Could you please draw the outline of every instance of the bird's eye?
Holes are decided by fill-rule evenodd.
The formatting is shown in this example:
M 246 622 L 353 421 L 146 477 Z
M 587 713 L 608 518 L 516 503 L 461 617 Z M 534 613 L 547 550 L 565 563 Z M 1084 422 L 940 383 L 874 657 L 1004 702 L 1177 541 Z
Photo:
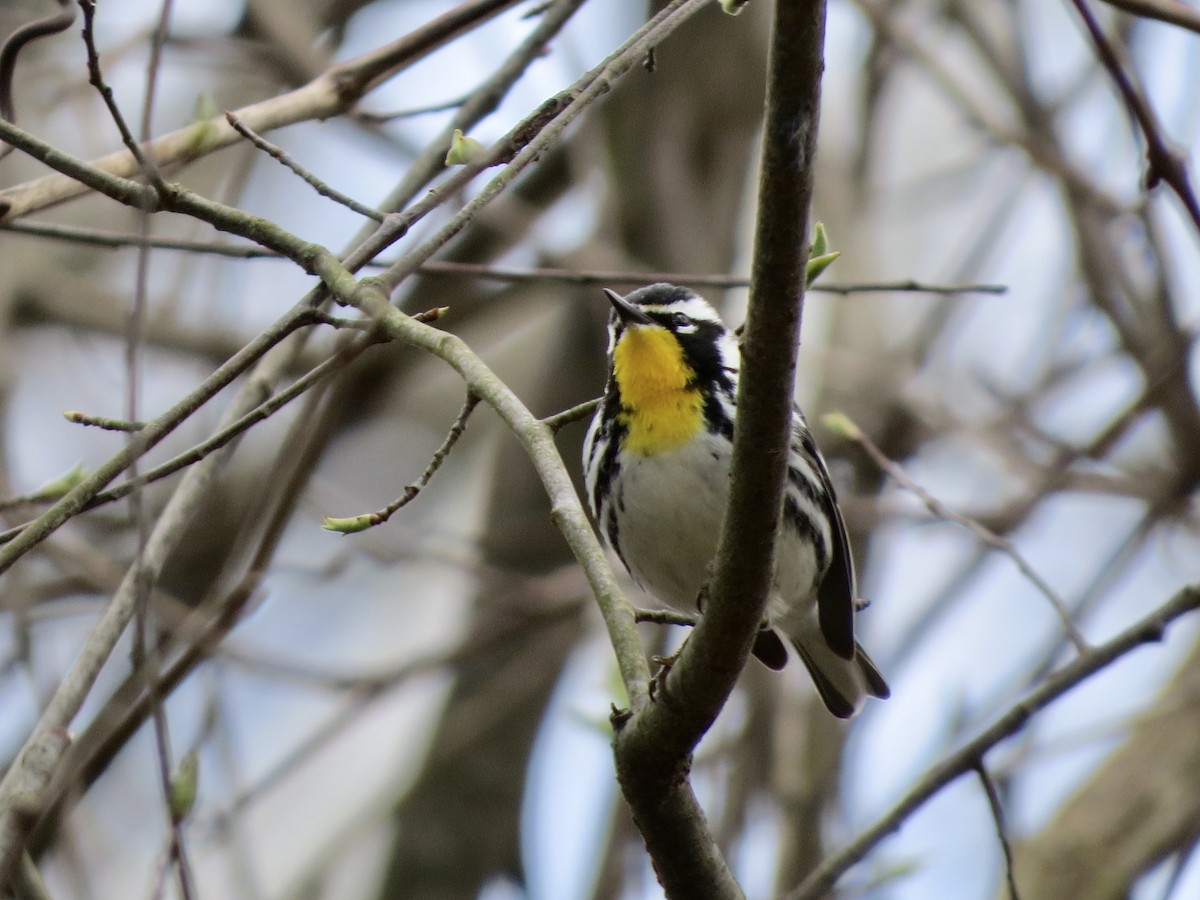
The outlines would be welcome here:
M 687 334 L 694 333 L 697 329 L 696 325 L 687 315 L 680 313 L 676 313 L 671 316 L 671 323 L 677 333 L 683 333 Z

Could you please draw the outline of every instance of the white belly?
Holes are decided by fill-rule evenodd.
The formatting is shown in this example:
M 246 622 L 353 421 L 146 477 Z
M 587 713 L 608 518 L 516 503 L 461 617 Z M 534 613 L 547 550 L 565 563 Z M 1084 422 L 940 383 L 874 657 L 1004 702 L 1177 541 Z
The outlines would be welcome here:
M 681 447 L 647 457 L 625 454 L 616 484 L 620 551 L 635 579 L 661 602 L 682 611 L 695 611 L 698 593 L 710 575 L 710 566 L 716 551 L 728 490 L 729 464 L 727 450 L 705 446 L 706 441 L 694 441 Z
M 697 440 L 679 448 L 647 457 L 626 454 L 614 488 L 618 510 L 620 552 L 635 579 L 662 603 L 683 612 L 694 612 L 700 590 L 710 578 L 728 493 L 729 469 L 728 447 Z M 766 616 L 773 623 L 797 623 L 811 614 L 815 598 L 816 562 L 812 550 L 794 533 L 782 527 L 776 555 L 776 571 Z

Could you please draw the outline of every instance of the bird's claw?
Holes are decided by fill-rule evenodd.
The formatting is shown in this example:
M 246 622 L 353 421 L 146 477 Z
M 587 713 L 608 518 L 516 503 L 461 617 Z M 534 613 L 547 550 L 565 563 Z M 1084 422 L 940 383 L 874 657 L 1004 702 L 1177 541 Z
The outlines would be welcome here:
M 657 700 L 660 694 L 665 699 L 667 695 L 667 677 L 682 652 L 682 645 L 679 650 L 667 656 L 655 655 L 650 659 L 659 667 L 651 679 L 649 687 L 649 693 L 651 700 Z

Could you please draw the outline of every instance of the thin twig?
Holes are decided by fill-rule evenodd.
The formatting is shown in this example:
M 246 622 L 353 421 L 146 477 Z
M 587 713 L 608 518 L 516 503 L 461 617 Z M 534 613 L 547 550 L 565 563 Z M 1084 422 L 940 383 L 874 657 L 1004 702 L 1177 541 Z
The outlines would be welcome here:
M 309 394 L 306 414 L 297 417 L 280 443 L 281 451 L 274 467 L 275 501 L 258 511 L 260 533 L 241 580 L 214 604 L 201 606 L 172 630 L 174 635 L 190 640 L 164 668 L 157 685 L 146 686 L 147 672 L 132 672 L 108 704 L 119 721 L 110 728 L 101 723 L 97 739 L 89 743 L 86 754 L 76 754 L 62 763 L 47 792 L 42 820 L 62 817 L 66 806 L 78 798 L 78 786 L 92 784 L 149 715 L 150 699 L 155 693 L 168 696 L 201 661 L 207 658 L 239 621 L 258 590 L 302 492 L 300 486 L 315 461 L 315 449 L 324 443 L 321 431 L 306 428 L 326 399 L 323 394 Z M 266 383 L 278 378 L 279 371 L 261 371 L 272 362 L 268 357 L 255 372 Z M 210 469 L 227 454 L 207 459 L 193 470 Z M 245 407 L 253 394 L 240 395 L 233 405 Z M 84 750 L 78 743 L 72 750 Z
M 441 131 L 430 140 L 388 197 L 388 209 L 411 209 L 421 189 L 445 170 L 445 157 L 456 129 L 468 134 L 478 122 L 494 111 L 536 60 L 544 56 L 550 43 L 587 0 L 554 0 L 541 16 L 540 20 L 521 43 L 450 118 Z M 510 132 L 500 143 L 510 145 L 514 152 L 535 136 L 544 126 L 551 111 L 561 105 L 561 97 L 574 96 L 592 82 L 599 67 L 594 67 L 581 77 L 565 92 L 550 100 Z M 483 168 L 472 163 L 442 182 L 440 190 L 457 192 Z
M 123 116 L 112 91 L 103 78 L 100 66 L 99 56 L 94 39 L 94 17 L 96 9 L 96 0 L 78 0 L 83 16 L 82 36 L 86 50 L 89 82 L 101 96 L 126 148 L 135 161 L 137 169 L 156 190 L 161 193 L 163 183 L 157 166 L 152 159 L 144 154 Z
M 1154 111 L 1123 65 L 1114 46 L 1108 39 L 1084 0 L 1070 0 L 1084 22 L 1101 61 L 1134 117 L 1147 143 L 1147 155 L 1148 169 L 1145 180 L 1146 189 L 1153 189 L 1160 181 L 1166 183 L 1177 195 L 1187 212 L 1196 231 L 1200 235 L 1200 202 L 1193 190 L 1188 173 L 1186 158 L 1171 147 L 1163 135 L 1161 126 Z
M 586 418 L 594 413 L 599 403 L 599 398 L 594 398 L 552 415 L 545 417 L 542 421 L 551 431 L 556 433 L 567 425 Z
M 747 288 L 750 284 L 749 276 L 652 271 L 636 272 L 613 270 L 572 270 L 534 267 L 526 268 L 503 267 L 459 262 L 428 261 L 421 268 L 422 274 L 467 276 L 503 282 L 557 282 L 584 286 L 597 285 L 643 285 L 658 282 L 668 282 L 696 287 L 731 288 Z M 914 292 L 940 294 L 981 293 L 988 294 L 1005 294 L 1007 286 L 994 284 L 933 285 L 912 280 L 895 281 L 845 284 L 819 283 L 809 286 L 806 290 L 840 294 L 876 292 Z
M 1013 852 L 1001 800 L 996 786 L 987 769 L 984 761 L 981 757 L 973 766 L 985 792 L 1005 862 L 1006 878 L 1009 890 L 1009 900 L 1021 900 L 1016 881 Z
M 471 201 L 423 243 L 411 250 L 379 276 L 382 283 L 393 288 L 415 272 L 446 244 L 466 228 L 487 205 L 511 185 L 521 172 L 536 162 L 574 120 L 610 91 L 614 82 L 629 72 L 643 57 L 647 48 L 663 40 L 698 10 L 699 0 L 674 0 L 640 28 L 607 57 L 582 76 L 572 87 L 547 101 L 532 115 L 513 129 L 476 161 L 460 170 L 459 177 L 466 179 L 493 165 L 504 165 Z M 436 191 L 411 206 L 404 216 L 426 213 L 425 207 L 437 200 Z M 449 190 L 452 177 L 437 190 Z
M 45 800 L 50 783 L 59 769 L 70 742 L 65 728 L 74 719 L 135 613 L 140 582 L 153 584 L 186 525 L 207 493 L 226 453 L 214 455 L 189 470 L 163 510 L 147 540 L 141 568 L 129 570 L 58 685 L 20 751 L 0 781 L 0 885 L 9 878 Z M 0 568 L 9 565 L 78 512 L 79 507 L 128 466 L 129 462 L 166 434 L 175 423 L 190 415 L 201 403 L 195 391 L 168 413 L 147 425 L 133 448 L 127 447 L 83 479 L 62 500 L 19 533 L 8 545 L 0 548 Z M 271 327 L 219 369 L 221 378 L 209 377 L 206 389 L 214 392 L 254 362 L 303 323 L 308 310 L 301 304 L 285 317 L 282 328 Z M 287 354 L 272 354 L 258 368 L 269 368 L 258 384 L 253 378 L 227 409 L 222 425 L 257 405 L 263 382 L 269 383 Z
M 170 843 L 168 838 L 167 846 L 157 855 L 149 895 L 151 900 L 161 900 L 165 889 L 169 872 L 171 868 L 172 858 Z
M 697 616 L 666 609 L 649 609 L 637 608 L 635 612 L 635 618 L 638 623 L 648 623 L 678 626 L 694 626 L 697 621 Z
M 381 223 L 385 217 L 384 213 L 360 203 L 347 195 L 333 188 L 313 174 L 278 146 L 266 140 L 241 121 L 234 112 L 226 111 L 225 117 L 229 124 L 256 147 L 281 163 L 310 185 L 318 194 L 333 200 L 358 214 Z
M 355 532 L 385 523 L 395 513 L 413 501 L 438 471 L 465 430 L 467 421 L 477 405 L 480 398 L 469 392 L 460 411 L 443 442 L 433 454 L 425 469 L 417 479 L 406 486 L 401 496 L 383 508 L 374 512 L 353 517 L 348 520 L 326 517 L 326 529 L 336 531 L 343 530 L 336 527 L 331 527 L 331 523 L 350 521 L 356 522 Z
M 116 232 L 99 229 L 42 222 L 11 221 L 0 223 L 0 230 L 63 241 L 110 248 L 126 248 L 140 246 L 140 236 L 130 233 Z M 274 261 L 287 261 L 287 257 L 273 250 L 250 244 L 221 244 L 205 241 L 151 237 L 146 243 L 154 249 L 168 250 L 238 259 L 268 259 Z
M 1176 620 L 1200 607 L 1200 588 L 1200 584 L 1184 588 L 1158 609 L 1106 643 L 1096 646 L 1050 676 L 975 738 L 931 768 L 919 779 L 900 802 L 841 851 L 829 857 L 795 890 L 786 895 L 786 900 L 815 900 L 829 896 L 838 879 L 935 795 L 975 767 L 976 763 L 991 749 L 1023 728 L 1033 716 L 1089 678 L 1141 645 L 1162 640 L 1168 627 Z
M 998 518 L 1003 524 L 1002 530 L 1009 532 L 1028 519 L 1041 499 L 1066 484 L 1072 466 L 1082 459 L 1103 459 L 1154 404 L 1161 395 L 1173 371 L 1172 367 L 1159 373 L 1145 387 L 1139 396 L 1129 403 L 1083 446 L 1064 448 L 1044 467 L 1035 483 L 1009 509 L 1002 509 Z M 978 552 L 946 580 L 943 589 L 914 618 L 914 623 L 899 636 L 896 662 L 903 662 L 904 657 L 918 647 L 961 588 L 990 552 L 986 546 L 981 546 Z M 1060 646 L 1057 637 L 1044 655 L 1043 670 L 1052 664 Z M 1082 596 L 1095 595 L 1094 587 L 1083 590 Z M 1148 515 L 1143 519 L 1146 529 L 1150 527 L 1152 517 Z M 1118 557 L 1111 557 L 1104 567 L 1114 566 Z M 1143 526 L 1138 526 L 1131 533 L 1132 537 Z M 1133 553 L 1132 547 L 1127 545 L 1128 552 Z M 1080 615 L 1083 610 L 1076 610 L 1075 615 Z
M 176 772 L 173 765 L 169 726 L 161 693 L 152 690 L 150 697 L 157 772 L 169 838 L 168 860 L 175 872 L 181 900 L 194 900 L 196 890 L 181 818 L 173 809 L 173 780 Z M 153 564 L 145 565 L 145 550 L 149 539 L 140 487 L 135 487 L 130 495 L 138 538 L 137 551 L 131 566 L 138 594 L 133 633 L 131 664 L 134 670 L 141 669 L 149 673 L 149 684 L 155 685 L 163 666 L 161 633 L 149 634 L 149 601 L 156 574 Z M 138 421 L 140 394 L 140 356 L 143 345 L 151 248 L 147 244 L 150 233 L 150 213 L 144 208 L 139 211 L 139 244 L 134 311 L 130 318 L 126 352 L 129 386 L 128 421 Z M 161 63 L 172 11 L 172 0 L 161 0 L 160 14 L 151 39 L 139 137 L 144 146 L 151 141 L 153 114 Z M 140 460 L 135 458 L 129 469 L 130 481 L 138 481 Z M 161 180 L 151 162 L 146 174 L 157 187 Z
M 92 415 L 76 410 L 63 411 L 63 416 L 68 422 L 85 426 L 94 427 L 104 430 L 120 432 L 137 432 L 143 429 L 147 423 L 143 421 L 132 421 Z
M 976 520 L 950 509 L 911 478 L 903 468 L 886 456 L 862 430 L 842 413 L 824 417 L 825 424 L 840 435 L 861 447 L 878 467 L 903 488 L 918 497 L 932 515 L 964 527 L 982 543 L 1008 556 L 1022 573 L 1048 601 L 1059 618 L 1065 632 L 1077 651 L 1082 654 L 1089 649 L 1089 644 L 1075 625 L 1061 597 L 1032 567 L 1011 540 L 996 533 Z
M 510 267 L 458 262 L 429 260 L 417 269 L 424 275 L 463 277 L 507 283 L 559 283 L 583 286 L 603 285 L 639 286 L 656 282 L 668 282 L 700 288 L 735 289 L 749 287 L 748 276 L 678 272 L 611 270 L 577 270 L 549 267 Z M 806 291 L 841 294 L 893 292 L 947 295 L 974 294 L 1003 295 L 1009 290 L 1006 285 L 986 283 L 937 284 L 907 280 L 853 283 L 821 282 L 809 286 Z M 138 235 L 50 223 L 22 222 L 0 223 L 0 230 L 105 247 L 120 248 L 138 246 Z M 236 259 L 287 260 L 287 256 L 263 247 L 154 237 L 147 243 L 156 249 L 211 255 Z M 395 262 L 383 259 L 370 261 L 367 266 L 388 268 Z
M 472 95 L 468 94 L 450 100 L 419 107 L 387 113 L 379 113 L 361 110 L 357 110 L 351 115 L 357 120 L 374 125 L 383 125 L 399 119 L 410 118 L 438 112 L 442 112 L 461 107 L 469 100 Z
M 856 293 L 907 292 L 943 295 L 976 294 L 1002 295 L 1008 292 L 1007 285 L 988 283 L 934 284 L 908 279 L 893 281 L 853 283 L 819 282 L 808 286 L 805 292 L 830 293 L 845 295 Z

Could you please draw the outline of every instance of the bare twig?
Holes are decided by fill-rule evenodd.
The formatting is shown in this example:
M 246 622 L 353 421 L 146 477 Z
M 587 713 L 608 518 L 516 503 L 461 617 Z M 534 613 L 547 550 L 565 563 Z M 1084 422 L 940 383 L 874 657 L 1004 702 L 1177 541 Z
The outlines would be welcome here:
M 142 430 L 147 423 L 140 421 L 132 421 L 92 415 L 76 410 L 69 410 L 63 412 L 63 417 L 71 423 L 98 428 L 104 430 L 122 432 L 136 432 Z
M 1191 184 L 1185 156 L 1173 149 L 1165 138 L 1156 115 L 1141 91 L 1134 84 L 1132 78 L 1119 58 L 1116 49 L 1106 36 L 1084 0 L 1070 0 L 1082 19 L 1101 61 L 1134 117 L 1147 143 L 1148 170 L 1145 179 L 1146 189 L 1153 189 L 1160 181 L 1166 183 L 1179 198 L 1188 214 L 1196 231 L 1200 235 L 1200 204 Z
M 468 419 L 478 403 L 479 398 L 469 393 L 456 419 L 443 442 L 432 456 L 430 461 L 419 477 L 413 482 L 406 486 L 401 496 L 383 508 L 374 512 L 353 517 L 347 520 L 325 517 L 327 530 L 338 531 L 359 531 L 385 523 L 395 513 L 413 501 L 441 467 L 447 457 L 465 430 Z M 338 523 L 350 522 L 354 524 L 354 528 L 338 527 Z
M 353 113 L 354 118 L 366 123 L 374 125 L 380 125 L 401 119 L 415 117 L 438 112 L 442 112 L 462 107 L 472 95 L 468 94 L 445 101 L 418 107 L 386 113 L 381 113 L 362 110 L 358 110 Z
M 1069 158 L 1056 150 L 1052 143 L 1024 128 L 1012 126 L 1001 116 L 997 105 L 977 98 L 975 93 L 950 65 L 923 40 L 901 24 L 894 5 L 876 0 L 853 0 L 855 6 L 862 11 L 881 34 L 886 36 L 896 49 L 913 60 L 934 82 L 939 90 L 957 106 L 967 122 L 980 128 L 999 144 L 1020 148 L 1034 165 L 1061 181 L 1065 186 L 1088 198 L 1098 208 L 1117 215 L 1124 211 L 1121 203 L 1103 191 Z
M 194 900 L 196 890 L 183 828 L 183 819 L 174 808 L 174 788 L 175 768 L 173 764 L 169 726 L 161 694 L 152 690 L 151 697 L 153 733 L 162 803 L 169 835 L 168 860 L 175 873 L 181 900 Z M 150 673 L 149 682 L 154 685 L 162 668 L 162 643 L 160 634 L 149 634 L 149 601 L 156 575 L 153 566 L 144 566 L 144 556 L 149 537 L 140 487 L 134 487 L 130 496 L 138 538 L 137 551 L 130 570 L 136 584 L 137 600 L 131 654 L 132 668 Z M 147 244 L 150 232 L 150 214 L 143 208 L 139 213 L 139 243 L 134 312 L 130 317 L 126 353 L 129 390 L 127 417 L 132 423 L 139 417 L 141 354 L 144 338 L 151 248 Z M 140 142 L 148 144 L 152 135 L 153 114 L 163 50 L 172 12 L 172 0 L 162 0 L 157 24 L 152 35 L 141 117 Z M 157 191 L 161 179 L 156 166 L 149 162 L 143 169 Z M 135 457 L 129 469 L 130 480 L 138 481 L 139 462 Z M 89 59 L 94 51 L 91 41 L 87 40 Z
M 435 198 L 429 197 L 413 204 L 422 188 L 445 170 L 445 156 L 457 128 L 466 132 L 495 109 L 533 62 L 544 54 L 548 45 L 586 0 L 556 0 L 542 13 L 540 21 L 515 50 L 451 117 L 444 127 L 415 159 L 387 199 L 386 209 L 406 209 L 411 213 Z M 562 104 L 556 97 L 549 101 L 510 132 L 499 144 L 509 148 L 506 159 L 535 137 Z M 486 167 L 503 160 L 500 154 L 489 153 L 476 163 L 465 166 L 446 179 L 436 191 L 444 197 L 456 196 L 467 183 Z M 585 74 L 560 96 L 573 96 L 582 90 L 603 68 L 605 61 Z
M 745 288 L 750 286 L 750 278 L 745 276 L 652 271 L 572 270 L 553 268 L 515 268 L 456 262 L 428 261 L 419 270 L 426 275 L 456 275 L 512 283 L 531 282 L 535 283 L 556 282 L 582 286 L 599 285 L 643 285 L 658 282 L 668 282 L 696 287 Z M 936 285 L 910 280 L 853 284 L 819 283 L 809 286 L 806 290 L 840 294 L 890 292 L 908 292 L 942 294 L 980 293 L 987 294 L 1003 294 L 1008 290 L 1005 285 L 988 284 Z
M 555 414 L 546 417 L 542 421 L 551 431 L 556 433 L 567 425 L 584 419 L 593 414 L 599 403 L 599 398 L 589 400 Z
M 568 126 L 594 103 L 610 91 L 613 83 L 628 72 L 644 55 L 647 48 L 663 40 L 698 10 L 699 4 L 693 0 L 673 0 L 603 60 L 577 80 L 571 89 L 551 98 L 476 161 L 468 165 L 406 211 L 404 218 L 424 215 L 441 200 L 440 194 L 449 191 L 452 185 L 465 184 L 480 171 L 501 163 L 507 163 L 456 215 L 423 243 L 411 250 L 379 276 L 382 283 L 393 288 L 414 273 L 440 249 L 457 235 L 523 171 L 540 158 L 543 152 L 557 140 Z
M 1005 863 L 1006 878 L 1009 891 L 1009 900 L 1021 900 L 1016 881 L 1012 846 L 998 790 L 986 767 L 985 762 L 981 759 L 977 760 L 974 768 L 986 795 Z
M 77 785 L 92 783 L 150 714 L 153 697 L 171 693 L 201 660 L 205 660 L 232 629 L 255 596 L 300 494 L 305 471 L 312 463 L 314 447 L 321 445 L 320 435 L 309 434 L 303 439 L 311 415 L 320 407 L 324 398 L 315 394 L 308 397 L 308 414 L 297 417 L 281 443 L 285 449 L 274 472 L 279 482 L 275 502 L 259 512 L 261 533 L 241 580 L 216 603 L 203 606 L 173 629 L 176 636 L 187 640 L 181 652 L 164 667 L 156 685 L 146 685 L 148 674 L 144 669 L 133 672 L 109 704 L 119 719 L 114 725 L 102 717 L 95 725 L 98 736 L 89 728 L 88 737 L 94 737 L 86 749 L 76 743 L 71 756 L 61 764 L 44 796 L 43 819 L 62 816 L 63 808 L 78 798 Z M 224 454 L 208 458 L 194 469 L 210 478 Z M 269 357 L 255 371 L 261 381 L 268 384 L 278 377 L 278 371 L 262 370 L 272 364 Z M 251 390 L 240 395 L 233 405 L 246 407 L 259 392 Z
M 896 281 L 853 283 L 821 282 L 809 285 L 805 291 L 810 292 L 842 294 L 891 292 L 904 293 L 922 293 L 944 295 L 977 294 L 1001 295 L 1007 293 L 1008 289 L 1007 285 L 986 283 L 934 284 L 908 279 Z
M 162 180 L 157 166 L 152 159 L 144 154 L 122 114 L 111 89 L 104 80 L 100 69 L 99 56 L 94 40 L 94 18 L 96 7 L 96 0 L 78 0 L 83 16 L 83 24 L 82 35 L 86 50 L 89 81 L 101 96 L 120 135 L 122 142 L 136 163 L 136 168 L 157 191 L 161 192 Z
M 508 283 L 539 283 L 554 282 L 581 286 L 604 285 L 643 285 L 661 281 L 701 288 L 744 288 L 749 286 L 748 276 L 676 272 L 612 270 L 577 270 L 547 267 L 510 267 L 471 263 L 428 260 L 417 269 L 424 275 L 460 277 Z M 1007 285 L 984 283 L 936 284 L 906 279 L 895 281 L 851 283 L 819 282 L 808 287 L 807 291 L 847 295 L 859 293 L 922 293 L 944 295 L 978 294 L 1001 295 L 1008 291 Z M 0 230 L 98 246 L 118 248 L 139 246 L 139 235 L 42 222 L 9 222 L 0 224 Z M 260 246 L 153 237 L 147 242 L 152 248 L 238 259 L 286 260 L 286 255 Z M 395 262 L 379 260 L 366 265 L 387 268 Z
M 116 487 L 99 492 L 81 508 L 80 512 L 88 511 L 121 499 L 140 486 L 156 482 L 200 461 L 228 444 L 254 425 L 260 423 L 352 361 L 365 350 L 387 338 L 375 333 L 371 340 L 342 348 L 333 356 L 319 364 L 289 385 L 201 443 L 132 479 L 123 482 Z M 311 317 L 313 321 L 356 330 L 373 331 L 375 325 L 349 320 L 339 320 L 314 311 Z M 26 505 L 59 498 L 62 494 L 40 493 L 0 502 L 0 510 L 7 505 Z M 414 320 L 426 323 L 436 321 L 446 310 L 442 307 L 413 315 Z M 12 539 L 22 530 L 23 526 L 0 534 L 0 544 Z M 145 423 L 124 423 L 117 420 L 98 420 L 116 426 L 138 425 L 145 428 Z M 72 416 L 81 414 L 64 414 L 73 421 Z
M 697 616 L 666 609 L 639 609 L 635 611 L 636 622 L 641 623 L 648 623 L 681 626 L 694 626 L 697 620 Z
M 256 147 L 281 163 L 310 185 L 320 195 L 331 199 L 358 214 L 381 223 L 385 217 L 384 213 L 360 203 L 347 195 L 333 188 L 303 167 L 281 148 L 263 138 L 239 119 L 235 113 L 227 111 L 225 117 L 229 124 Z
M 347 725 L 366 711 L 372 704 L 389 696 L 393 690 L 415 677 L 442 669 L 454 669 L 464 662 L 478 658 L 490 648 L 501 645 L 512 638 L 510 627 L 503 627 L 488 634 L 475 637 L 447 650 L 411 658 L 384 671 L 362 676 L 341 676 L 325 683 L 327 687 L 353 692 L 352 700 L 297 744 L 280 760 L 251 786 L 237 794 L 225 815 L 229 816 L 246 808 L 283 781 L 319 750 L 345 731 Z M 551 627 L 560 621 L 561 616 L 574 613 L 574 606 L 564 606 L 534 620 L 533 628 Z M 515 627 L 526 633 L 531 623 L 523 622 Z
M 110 248 L 127 248 L 141 246 L 141 237 L 135 234 L 44 222 L 10 221 L 0 224 L 0 230 L 50 239 Z M 145 243 L 152 248 L 238 259 L 266 259 L 274 261 L 286 261 L 287 257 L 275 251 L 251 244 L 218 244 L 207 241 L 150 237 Z
M 317 258 L 323 279 L 337 297 L 371 315 L 391 337 L 431 353 L 452 366 L 464 380 L 469 391 L 491 406 L 519 440 L 529 456 L 550 501 L 552 518 L 583 568 L 609 632 L 623 680 L 631 697 L 648 699 L 650 672 L 635 627 L 633 609 L 621 592 L 554 443 L 553 434 L 460 338 L 416 322 L 392 306 L 376 281 L 369 279 L 357 283 L 331 259 Z M 687 0 L 680 7 L 692 11 L 701 7 L 703 0 Z
M 67 672 L 62 678 L 18 756 L 0 780 L 0 885 L 7 881 L 44 802 L 49 783 L 57 771 L 69 743 L 65 729 L 74 718 L 135 613 L 141 584 L 152 584 L 196 506 L 205 495 L 216 472 L 220 454 L 207 459 L 210 465 L 192 467 L 168 502 L 146 542 L 142 565 L 129 570 Z M 200 404 L 199 395 L 195 391 L 165 415 L 148 424 L 133 443 L 97 469 L 61 500 L 0 550 L 0 569 L 5 568 L 63 524 L 91 497 Z M 295 328 L 270 329 L 218 370 L 223 376 L 206 382 L 214 392 L 254 362 Z M 244 391 L 226 412 L 226 419 L 235 419 L 257 403 L 255 391 Z M 286 325 L 305 320 L 300 316 L 291 316 Z

